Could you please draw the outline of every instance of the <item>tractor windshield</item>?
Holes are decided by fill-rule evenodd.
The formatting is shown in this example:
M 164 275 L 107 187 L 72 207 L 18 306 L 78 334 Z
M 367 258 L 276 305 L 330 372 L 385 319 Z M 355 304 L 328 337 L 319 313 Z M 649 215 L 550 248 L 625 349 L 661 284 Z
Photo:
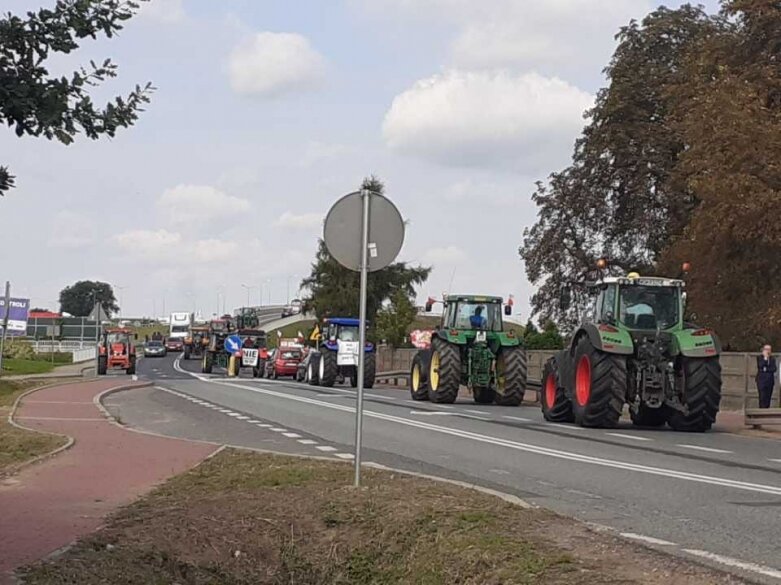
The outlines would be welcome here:
M 675 326 L 679 320 L 679 303 L 680 291 L 679 287 L 631 285 L 620 287 L 619 312 L 621 321 L 627 328 L 648 330 L 659 329 L 665 330 Z
M 109 333 L 107 336 L 107 344 L 123 343 L 127 342 L 128 335 L 124 333 Z
M 342 326 L 339 331 L 338 339 L 342 341 L 359 341 L 359 334 L 358 327 L 346 326 Z
M 495 303 L 458 302 L 455 313 L 455 328 L 460 329 L 469 329 L 502 332 L 501 304 Z

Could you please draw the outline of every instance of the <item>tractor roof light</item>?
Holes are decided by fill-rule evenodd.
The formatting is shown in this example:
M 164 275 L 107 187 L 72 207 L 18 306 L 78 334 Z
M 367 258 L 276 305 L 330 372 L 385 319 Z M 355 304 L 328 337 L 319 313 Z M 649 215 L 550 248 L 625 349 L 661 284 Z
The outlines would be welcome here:
M 596 263 L 597 268 L 601 270 L 605 270 L 608 266 L 608 262 L 606 258 L 599 258 Z
M 683 273 L 687 273 L 691 271 L 692 266 L 690 262 L 686 261 L 682 263 L 682 271 Z

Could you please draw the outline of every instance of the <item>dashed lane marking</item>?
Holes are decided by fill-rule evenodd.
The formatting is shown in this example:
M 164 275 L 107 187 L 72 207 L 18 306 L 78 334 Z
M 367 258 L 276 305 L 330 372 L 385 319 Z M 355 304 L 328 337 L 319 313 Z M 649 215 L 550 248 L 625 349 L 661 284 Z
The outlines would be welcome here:
M 685 444 L 679 444 L 676 446 L 683 448 L 713 453 L 728 454 L 734 453 L 732 451 L 695 445 Z
M 287 432 L 286 433 L 282 433 L 284 437 L 296 439 L 301 438 L 301 435 L 295 433 Z
M 335 456 L 336 457 L 343 459 L 350 460 L 354 459 L 354 455 L 350 453 L 336 453 Z
M 273 425 L 265 423 L 259 423 L 255 426 L 257 426 L 261 428 L 271 428 Z
M 621 438 L 638 441 L 652 441 L 652 439 L 645 437 L 634 435 L 618 433 L 611 432 L 607 432 L 606 435 Z
M 229 413 L 225 413 L 229 416 L 236 418 L 243 416 L 238 413 L 232 412 L 227 412 Z
M 273 432 L 278 432 L 282 433 L 287 431 L 287 429 L 283 428 L 276 427 L 272 427 L 268 430 L 270 430 Z
M 246 421 L 251 424 L 256 424 L 261 423 L 261 421 L 252 419 Z
M 325 452 L 333 452 L 337 451 L 337 449 L 331 446 L 317 446 L 316 449 Z
M 532 419 L 525 418 L 505 415 L 501 417 L 508 420 L 511 420 L 521 422 L 532 422 Z
M 676 543 L 656 538 L 638 534 L 629 532 L 621 533 L 620 534 L 622 537 L 647 543 L 660 546 L 677 546 Z
M 768 461 L 776 463 L 781 463 L 781 459 L 768 459 Z
M 237 420 L 248 421 L 250 417 L 243 415 L 239 416 L 236 416 Z
M 298 443 L 305 445 L 315 445 L 319 444 L 315 441 L 310 439 L 301 439 L 297 441 L 300 442 Z
M 468 409 L 464 409 L 464 412 L 468 412 L 468 413 L 480 415 L 485 416 L 490 416 L 490 413 L 485 411 L 476 410 Z

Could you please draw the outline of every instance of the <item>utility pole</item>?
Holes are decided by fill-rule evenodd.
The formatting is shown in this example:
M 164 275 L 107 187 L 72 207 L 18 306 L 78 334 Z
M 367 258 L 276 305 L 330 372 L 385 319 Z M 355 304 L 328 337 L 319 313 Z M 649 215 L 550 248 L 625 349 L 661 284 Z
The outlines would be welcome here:
M 0 376 L 2 376 L 3 358 L 6 337 L 7 333 L 10 309 L 10 282 L 6 280 L 4 300 L 4 305 L 5 313 L 3 319 L 2 335 L 0 338 Z

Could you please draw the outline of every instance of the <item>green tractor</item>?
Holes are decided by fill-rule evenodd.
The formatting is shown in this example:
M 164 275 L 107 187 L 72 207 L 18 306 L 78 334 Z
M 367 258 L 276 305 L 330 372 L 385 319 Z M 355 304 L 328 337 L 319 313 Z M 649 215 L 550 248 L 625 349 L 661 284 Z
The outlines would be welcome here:
M 464 385 L 471 389 L 475 402 L 483 404 L 492 403 L 507 406 L 520 406 L 524 396 L 527 379 L 526 353 L 520 338 L 512 331 L 504 333 L 502 319 L 503 300 L 499 297 L 464 295 L 448 295 L 444 301 L 445 308 L 440 327 L 432 332 L 430 344 L 414 356 L 410 376 L 410 391 L 413 400 L 428 400 L 438 403 L 452 403 L 456 401 L 460 386 Z M 425 311 L 430 312 L 435 301 L 429 298 Z M 504 306 L 506 315 L 512 314 L 512 304 Z
M 642 277 L 635 272 L 624 277 L 606 276 L 586 285 L 597 294 L 593 314 L 575 332 L 568 346 L 547 362 L 543 370 L 541 400 L 543 417 L 550 422 L 574 422 L 582 426 L 610 428 L 617 425 L 625 403 L 629 405 L 631 420 L 636 426 L 659 427 L 667 424 L 676 431 L 702 432 L 711 428 L 719 409 L 721 393 L 720 342 L 712 330 L 684 322 L 685 296 L 683 280 L 657 277 Z M 562 291 L 562 309 L 569 305 L 569 291 Z M 606 269 L 607 263 L 600 259 L 599 268 Z

